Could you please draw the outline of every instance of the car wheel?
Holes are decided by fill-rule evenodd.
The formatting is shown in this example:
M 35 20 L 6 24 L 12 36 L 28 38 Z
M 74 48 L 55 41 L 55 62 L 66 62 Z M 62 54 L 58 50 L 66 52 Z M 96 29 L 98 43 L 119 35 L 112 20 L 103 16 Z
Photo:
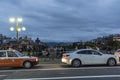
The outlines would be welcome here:
M 72 66 L 75 67 L 80 67 L 81 65 L 81 61 L 77 59 L 76 59 L 72 61 Z
M 108 66 L 112 66 L 116 65 L 116 63 L 115 59 L 111 58 L 110 58 L 107 63 Z
M 32 67 L 32 63 L 30 61 L 26 61 L 24 64 L 24 68 L 28 69 Z

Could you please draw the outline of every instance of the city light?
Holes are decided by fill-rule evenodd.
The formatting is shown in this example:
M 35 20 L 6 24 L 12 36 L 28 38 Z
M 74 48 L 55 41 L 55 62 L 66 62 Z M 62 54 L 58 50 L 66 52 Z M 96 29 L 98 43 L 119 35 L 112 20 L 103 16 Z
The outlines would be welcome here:
M 15 18 L 10 18 L 9 21 L 13 23 L 14 21 L 15 23 Z
M 14 27 L 10 27 L 10 31 L 14 31 Z
M 22 22 L 23 19 L 21 18 L 17 18 L 18 23 L 19 22 Z
M 21 30 L 21 28 L 18 28 L 19 33 Z
M 14 21 L 16 23 L 15 27 L 11 26 L 13 27 L 10 27 L 10 31 L 14 31 L 15 29 L 16 33 L 16 37 L 17 43 L 19 38 L 18 37 L 18 32 L 23 31 L 27 30 L 26 29 L 25 27 L 21 27 L 19 26 L 19 22 L 22 22 L 24 20 L 21 18 L 10 18 L 9 21 L 13 23 Z
M 22 30 L 25 31 L 27 29 L 24 27 L 22 27 Z

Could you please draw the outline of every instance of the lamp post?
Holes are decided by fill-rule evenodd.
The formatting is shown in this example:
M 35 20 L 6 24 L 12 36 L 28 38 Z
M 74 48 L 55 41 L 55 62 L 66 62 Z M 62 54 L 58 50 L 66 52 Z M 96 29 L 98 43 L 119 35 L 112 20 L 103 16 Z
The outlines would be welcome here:
M 18 32 L 23 31 L 27 30 L 26 29 L 25 27 L 19 27 L 19 22 L 22 22 L 23 19 L 21 18 L 10 18 L 9 21 L 13 23 L 14 23 L 15 21 L 16 25 L 17 26 L 13 27 L 14 26 L 10 27 L 11 32 L 12 31 L 14 31 L 15 29 L 16 33 L 16 40 L 18 44 L 19 39 Z

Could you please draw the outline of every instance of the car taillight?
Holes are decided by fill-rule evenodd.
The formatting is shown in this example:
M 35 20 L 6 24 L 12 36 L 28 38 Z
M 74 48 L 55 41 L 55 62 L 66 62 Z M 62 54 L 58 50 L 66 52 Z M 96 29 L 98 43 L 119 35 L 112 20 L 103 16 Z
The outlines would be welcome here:
M 68 57 L 70 55 L 66 54 L 63 54 L 63 57 Z

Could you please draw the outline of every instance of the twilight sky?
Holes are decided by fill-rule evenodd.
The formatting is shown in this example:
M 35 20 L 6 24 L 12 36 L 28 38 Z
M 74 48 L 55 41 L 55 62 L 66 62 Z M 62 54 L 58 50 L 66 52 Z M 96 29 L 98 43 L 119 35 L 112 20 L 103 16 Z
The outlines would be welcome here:
M 93 39 L 97 37 L 104 36 L 111 34 L 113 34 L 120 33 L 120 0 L 0 0 L 0 33 L 5 34 L 3 35 L 14 37 L 16 36 L 15 31 L 12 32 L 9 30 L 10 26 L 15 26 L 15 24 L 9 22 L 9 18 L 12 17 L 21 17 L 24 19 L 22 23 L 19 24 L 19 26 L 26 26 L 27 30 L 24 32 L 19 32 L 19 36 L 22 36 L 26 35 L 33 38 L 34 39 L 38 37 L 42 40 L 40 41 L 72 41 L 89 40 Z

